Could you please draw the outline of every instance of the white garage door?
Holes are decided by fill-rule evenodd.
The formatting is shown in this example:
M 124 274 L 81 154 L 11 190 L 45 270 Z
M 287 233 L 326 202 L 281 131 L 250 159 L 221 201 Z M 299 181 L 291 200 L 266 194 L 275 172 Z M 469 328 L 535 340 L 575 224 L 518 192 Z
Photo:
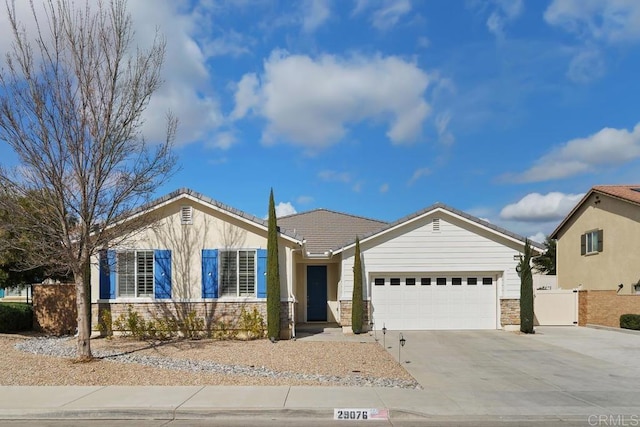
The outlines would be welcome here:
M 496 276 L 484 274 L 472 275 L 459 275 L 455 274 L 405 276 L 395 275 L 374 275 L 371 280 L 372 304 L 372 314 L 376 329 L 380 330 L 384 326 L 390 330 L 469 329 L 496 329 L 496 309 L 497 305 L 496 288 Z

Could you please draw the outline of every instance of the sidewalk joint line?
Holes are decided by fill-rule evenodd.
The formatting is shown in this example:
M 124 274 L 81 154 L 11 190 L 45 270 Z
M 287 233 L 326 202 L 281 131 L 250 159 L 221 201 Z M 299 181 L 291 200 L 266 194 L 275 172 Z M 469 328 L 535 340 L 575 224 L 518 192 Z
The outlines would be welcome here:
M 110 386 L 98 386 L 99 388 L 81 396 L 75 399 L 65 403 L 65 404 L 60 407 L 63 408 L 70 404 L 74 403 L 81 399 L 82 399 L 109 387 Z M 86 386 L 87 387 L 94 387 L 92 386 Z M 84 386 L 82 386 L 82 387 L 86 387 Z

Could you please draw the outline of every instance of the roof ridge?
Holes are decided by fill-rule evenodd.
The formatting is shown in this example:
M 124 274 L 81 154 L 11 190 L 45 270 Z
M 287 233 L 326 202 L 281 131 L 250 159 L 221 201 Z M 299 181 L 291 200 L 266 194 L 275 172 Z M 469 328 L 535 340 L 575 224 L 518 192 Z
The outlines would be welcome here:
M 221 202 L 192 189 L 187 187 L 182 187 L 146 203 L 131 211 L 127 216 L 128 217 L 153 209 L 159 205 L 183 195 L 188 195 L 193 197 L 204 203 L 212 205 L 229 213 L 233 214 L 264 227 L 268 226 L 267 220 L 241 210 Z M 278 227 L 279 231 L 292 239 L 301 240 L 299 236 L 291 232 L 286 232 L 286 229 Z
M 531 245 L 539 249 L 544 249 L 543 245 L 537 242 L 532 241 L 524 236 L 510 231 L 504 228 L 470 214 L 466 212 L 452 207 L 442 202 L 436 202 L 436 203 L 405 216 L 397 220 L 378 230 L 376 230 L 364 236 L 360 237 L 363 240 L 389 230 L 413 219 L 424 215 L 437 209 L 442 209 L 493 230 L 494 231 L 523 242 L 529 240 Z M 340 247 L 334 248 L 334 250 L 340 250 L 355 243 L 355 240 L 352 241 Z
M 365 220 L 377 222 L 383 224 L 388 224 L 390 222 L 354 214 L 338 211 L 326 208 L 318 208 L 307 211 L 301 212 L 280 217 L 277 219 L 291 218 L 291 217 L 309 214 L 316 212 L 323 211 L 332 213 L 351 217 Z

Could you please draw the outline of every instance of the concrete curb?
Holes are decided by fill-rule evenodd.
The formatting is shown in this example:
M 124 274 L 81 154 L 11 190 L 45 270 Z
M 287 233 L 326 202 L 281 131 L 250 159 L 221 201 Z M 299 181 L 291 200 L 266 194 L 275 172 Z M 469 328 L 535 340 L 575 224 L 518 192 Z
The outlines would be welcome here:
M 0 411 L 0 420 L 69 420 L 74 419 L 93 420 L 196 420 L 213 418 L 232 419 L 270 419 L 277 420 L 281 419 L 294 420 L 322 419 L 327 420 L 333 419 L 334 408 L 306 408 L 288 409 L 276 408 L 254 409 L 190 409 L 186 410 L 176 409 L 122 408 L 103 409 L 93 408 L 91 409 L 57 410 L 40 410 L 36 409 L 8 410 Z M 411 411 L 389 409 L 389 420 L 421 420 L 431 418 L 434 416 Z

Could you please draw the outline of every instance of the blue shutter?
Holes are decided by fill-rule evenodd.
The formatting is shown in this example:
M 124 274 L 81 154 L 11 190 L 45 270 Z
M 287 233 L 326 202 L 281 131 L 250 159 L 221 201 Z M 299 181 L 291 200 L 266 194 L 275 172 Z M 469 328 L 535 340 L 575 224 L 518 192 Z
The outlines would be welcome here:
M 3 288 L 0 288 L 0 298 L 3 298 L 4 296 L 4 292 L 5 292 Z
M 257 282 L 258 286 L 257 291 L 257 298 L 266 298 L 267 294 L 266 289 L 266 277 L 267 255 L 267 250 L 263 249 L 257 249 L 258 262 L 258 266 L 257 275 L 258 273 Z
M 218 298 L 218 249 L 202 249 L 202 298 Z
M 155 290 L 155 298 L 160 299 L 171 299 L 171 250 L 155 250 L 154 253 L 155 270 L 154 274 Z
M 100 271 L 99 280 L 99 299 L 116 299 L 116 275 L 115 271 L 116 267 L 116 254 L 114 250 L 103 250 L 99 252 L 99 267 Z

